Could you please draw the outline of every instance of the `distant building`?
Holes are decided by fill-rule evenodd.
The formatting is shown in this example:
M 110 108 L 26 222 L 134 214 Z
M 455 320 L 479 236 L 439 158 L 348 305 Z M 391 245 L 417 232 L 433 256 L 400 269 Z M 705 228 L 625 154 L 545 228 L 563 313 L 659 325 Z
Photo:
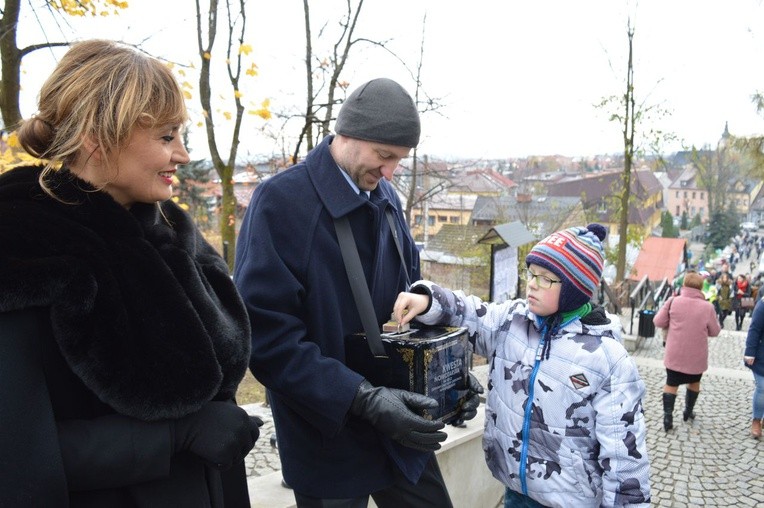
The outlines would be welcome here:
M 432 280 L 447 287 L 463 290 L 468 294 L 475 294 L 487 299 L 490 292 L 490 246 L 478 243 L 488 230 L 489 226 L 482 226 L 446 224 L 440 228 L 439 232 L 430 239 L 427 244 L 420 252 L 422 277 Z
M 565 178 L 547 185 L 547 197 L 554 200 L 564 197 L 578 197 L 582 201 L 586 216 L 592 222 L 597 222 L 607 226 L 611 234 L 618 232 L 620 217 L 620 204 L 619 199 L 623 183 L 623 170 L 618 170 L 587 175 L 583 177 Z M 660 225 L 663 202 L 663 186 L 650 169 L 640 169 L 631 171 L 631 196 L 629 204 L 628 225 L 644 228 L 647 234 Z
M 441 227 L 446 224 L 457 225 L 468 224 L 476 199 L 480 196 L 503 196 L 511 194 L 517 186 L 512 180 L 492 169 L 488 168 L 465 170 L 450 170 L 441 166 L 434 175 L 422 180 L 426 189 L 444 189 L 432 193 L 431 197 L 419 203 L 412 211 L 412 233 L 416 239 L 427 242 L 430 237 L 437 235 Z M 434 167 L 436 163 L 429 163 L 429 167 Z M 406 198 L 401 196 L 403 202 Z
M 668 186 L 667 193 L 666 209 L 675 217 L 680 217 L 686 212 L 688 220 L 692 220 L 697 214 L 703 224 L 709 220 L 708 202 L 708 195 L 706 190 L 702 188 L 698 181 L 696 168 L 691 165 L 687 165 L 679 177 Z
M 457 225 L 468 224 L 477 196 L 464 194 L 452 194 L 448 192 L 441 192 L 433 195 L 428 201 L 425 207 L 413 211 L 413 223 L 411 227 L 412 234 L 417 239 L 423 240 L 426 230 L 428 238 L 436 235 L 445 224 Z M 427 225 L 424 224 L 424 217 L 425 209 L 427 214 Z
M 534 197 L 530 194 L 521 194 L 514 196 L 488 197 L 484 196 L 478 197 L 471 218 L 471 223 L 476 226 L 484 226 L 488 227 L 510 222 L 520 221 L 538 240 L 557 230 L 571 226 L 584 224 L 586 220 L 580 197 L 567 197 L 552 199 L 545 196 Z

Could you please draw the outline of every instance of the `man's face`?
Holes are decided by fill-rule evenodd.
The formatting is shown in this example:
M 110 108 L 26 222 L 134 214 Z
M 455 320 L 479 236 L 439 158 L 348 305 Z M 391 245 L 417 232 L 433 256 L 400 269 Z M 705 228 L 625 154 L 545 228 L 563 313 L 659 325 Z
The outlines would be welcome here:
M 339 135 L 331 142 L 330 149 L 332 155 L 335 160 L 350 176 L 360 190 L 373 191 L 383 177 L 391 182 L 395 171 L 402 159 L 409 156 L 410 148 L 367 141 Z

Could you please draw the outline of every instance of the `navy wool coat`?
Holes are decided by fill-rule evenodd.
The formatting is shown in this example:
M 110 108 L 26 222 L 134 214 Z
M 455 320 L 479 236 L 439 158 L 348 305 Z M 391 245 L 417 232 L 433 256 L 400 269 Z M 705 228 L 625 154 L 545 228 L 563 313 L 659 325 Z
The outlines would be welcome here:
M 398 445 L 374 430 L 368 423 L 347 413 L 363 377 L 345 365 L 345 337 L 363 330 L 342 259 L 332 219 L 348 216 L 380 325 L 388 320 L 398 293 L 406 289 L 406 270 L 410 281 L 420 279 L 418 253 L 405 222 L 398 197 L 390 183 L 382 179 L 369 200 L 355 194 L 330 154 L 329 146 L 334 137 L 327 137 L 304 161 L 262 183 L 255 192 L 244 219 L 238 240 L 234 278 L 249 313 L 252 335 L 251 372 L 269 391 L 285 481 L 300 494 L 324 498 L 345 498 L 365 495 L 392 484 L 395 466 L 412 482 L 416 482 L 431 455 Z M 404 268 L 384 212 L 392 209 L 405 260 Z

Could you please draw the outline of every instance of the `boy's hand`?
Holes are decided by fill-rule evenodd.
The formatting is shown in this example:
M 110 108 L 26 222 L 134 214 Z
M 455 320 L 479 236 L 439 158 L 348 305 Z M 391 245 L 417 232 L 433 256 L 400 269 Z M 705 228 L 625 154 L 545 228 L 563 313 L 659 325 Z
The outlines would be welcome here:
M 393 314 L 395 321 L 402 325 L 407 323 L 427 309 L 429 305 L 429 296 L 425 295 L 406 292 L 401 292 L 398 296 L 393 309 Z

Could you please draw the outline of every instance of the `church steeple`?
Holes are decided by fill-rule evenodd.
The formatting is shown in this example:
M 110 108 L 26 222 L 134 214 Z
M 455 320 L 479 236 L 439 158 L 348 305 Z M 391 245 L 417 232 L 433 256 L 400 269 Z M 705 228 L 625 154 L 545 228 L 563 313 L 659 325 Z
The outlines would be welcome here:
M 728 123 L 729 122 L 725 121 L 725 126 L 724 131 L 722 135 L 722 139 L 727 139 L 731 137 L 728 127 Z

